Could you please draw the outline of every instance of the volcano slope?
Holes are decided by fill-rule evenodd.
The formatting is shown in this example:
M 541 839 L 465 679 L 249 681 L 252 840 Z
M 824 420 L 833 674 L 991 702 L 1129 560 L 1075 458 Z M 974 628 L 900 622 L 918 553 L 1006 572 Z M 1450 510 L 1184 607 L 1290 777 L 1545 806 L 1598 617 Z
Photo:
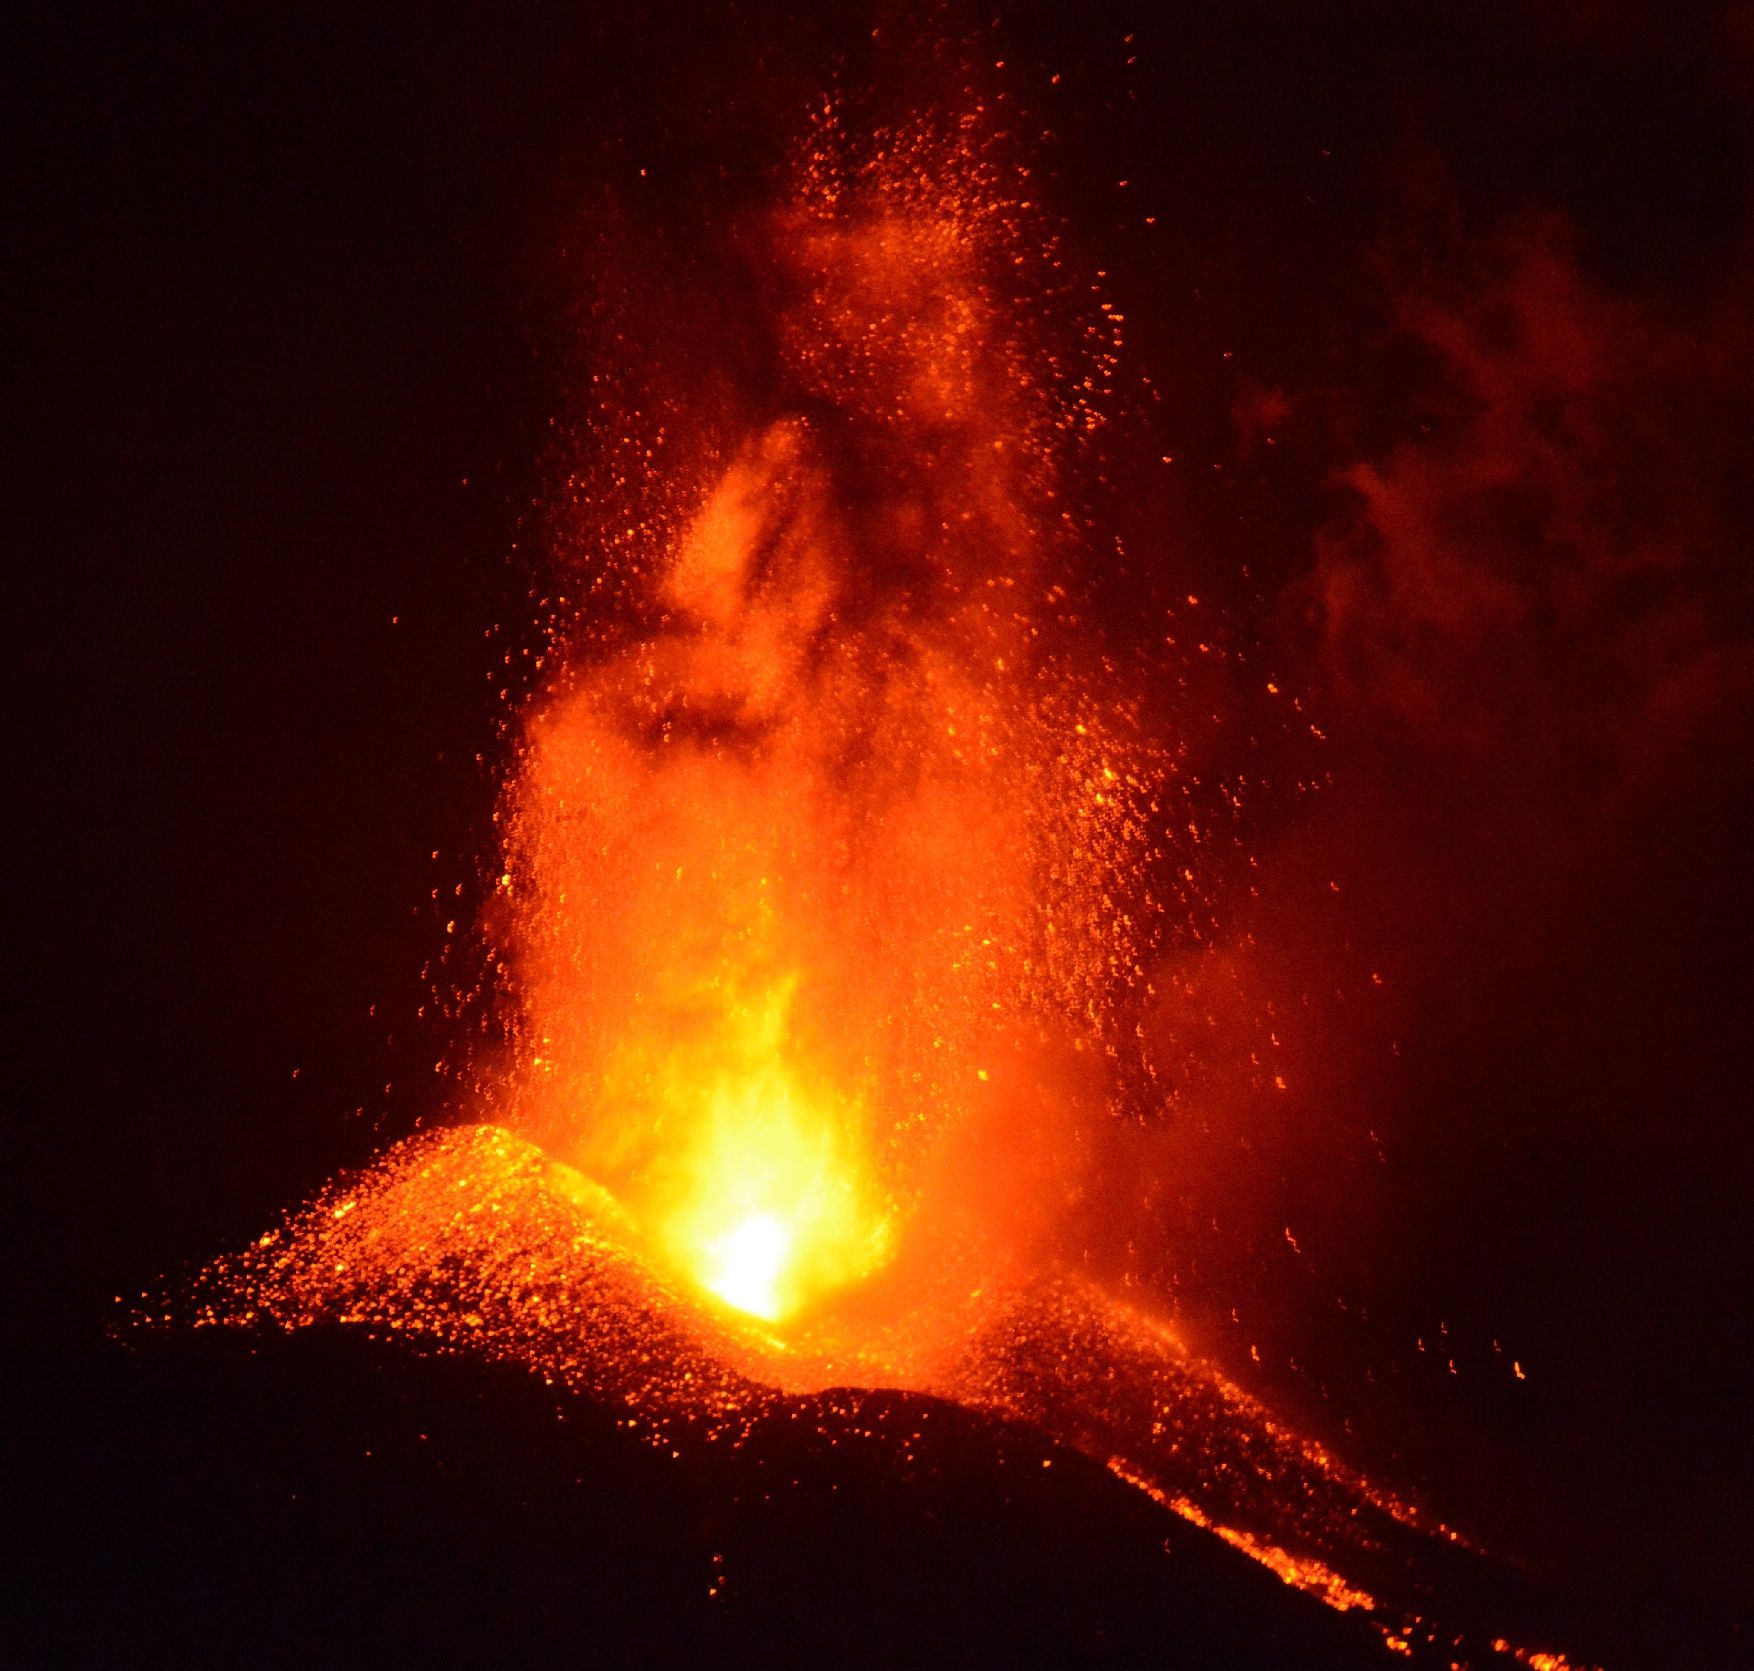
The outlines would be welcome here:
M 21 1505 L 32 1548 L 22 1663 L 46 1665 L 1021 1665 L 1338 1668 L 1384 1663 L 1382 1648 L 1361 1620 L 1329 1611 L 1040 1431 L 914 1393 L 836 1391 L 770 1400 L 736 1444 L 675 1430 L 669 1449 L 631 1433 L 618 1406 L 552 1386 L 512 1365 L 425 1354 L 341 1326 L 154 1334 L 64 1369 L 35 1437 L 35 1485 Z

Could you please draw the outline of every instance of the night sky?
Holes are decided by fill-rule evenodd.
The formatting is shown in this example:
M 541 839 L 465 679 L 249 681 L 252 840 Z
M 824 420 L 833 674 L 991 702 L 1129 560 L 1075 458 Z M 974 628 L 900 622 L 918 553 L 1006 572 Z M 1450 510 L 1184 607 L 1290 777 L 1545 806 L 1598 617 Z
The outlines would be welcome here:
M 251 1502 L 257 1427 L 316 1405 L 395 1440 L 401 1410 L 497 1409 L 525 1481 L 555 1466 L 514 1377 L 329 1354 L 143 1366 L 104 1341 L 116 1300 L 247 1240 L 339 1168 L 463 1107 L 445 1027 L 417 1014 L 447 943 L 467 963 L 516 681 L 501 658 L 533 643 L 558 479 L 576 452 L 600 249 L 617 224 L 684 297 L 722 288 L 734 225 L 825 88 L 895 113 L 929 34 L 1006 65 L 1043 123 L 1042 201 L 1129 318 L 1130 394 L 1095 502 L 1129 555 L 1091 559 L 1092 617 L 1122 651 L 1184 593 L 1261 679 L 1297 694 L 1325 740 L 1280 734 L 1273 760 L 1323 793 L 1250 805 L 1258 891 L 1230 912 L 1240 938 L 1198 968 L 1207 1043 L 1159 1018 L 1178 1111 L 1102 1135 L 1113 1174 L 1153 1182 L 1148 1209 L 1096 1197 L 1070 1232 L 1096 1272 L 1131 1267 L 1231 1371 L 1349 1453 L 1564 1570 L 1614 1667 L 1744 1650 L 1749 1368 L 1744 1210 L 1753 1176 L 1748 868 L 1754 703 L 1754 245 L 1754 7 L 1545 0 L 1538 4 L 1005 8 L 831 17 L 775 5 L 497 8 L 65 10 L 8 26 L 6 497 L 14 754 L 8 1355 L 54 1414 L 16 1431 L 50 1604 L 39 1663 L 150 1663 L 194 1650 L 225 1594 L 285 1598 L 246 1556 L 214 1595 L 142 1565 L 173 1479 L 198 1475 L 183 1544 L 218 1557 L 200 1505 Z M 643 1620 L 675 1610 L 662 1553 L 712 1506 L 713 1476 L 671 1488 L 597 1433 L 594 1531 L 593 1641 L 608 1660 L 636 1657 Z M 520 1573 L 519 1624 L 558 1611 L 568 1565 L 516 1541 L 581 1512 L 533 1483 L 497 1539 L 467 1509 L 499 1488 L 481 1457 L 443 1490 L 410 1459 L 358 1522 L 388 1527 L 421 1502 L 458 1570 Z M 1158 1636 L 1126 1597 L 1125 1513 L 1095 1486 L 1039 1513 L 1087 1512 L 1095 1532 L 1054 1560 L 1103 1571 L 1112 1663 L 1152 1663 Z M 63 1627 L 87 1588 L 139 1598 L 183 1585 L 178 1624 L 85 1639 Z M 1270 1000 L 1299 1092 L 1269 1106 L 1236 1087 Z M 330 1536 L 250 1522 L 275 1560 L 345 1573 Z M 765 1657 L 777 1614 L 730 1648 L 679 1615 L 668 1658 Z M 972 1663 L 1014 1656 L 978 1616 L 939 1621 Z M 980 1542 L 982 1499 L 956 1454 L 941 1490 Z M 387 1603 L 351 1647 L 361 1660 L 410 1640 Z M 259 1478 L 320 1469 L 323 1441 L 302 1435 Z M 261 1643 L 234 1619 L 215 1660 L 244 1664 Z M 1291 1633 L 1253 1663 L 1318 1663 Z M 1035 1619 L 1026 1641 L 1086 1641 L 1063 1619 Z M 197 1426 L 228 1460 L 202 1474 Z

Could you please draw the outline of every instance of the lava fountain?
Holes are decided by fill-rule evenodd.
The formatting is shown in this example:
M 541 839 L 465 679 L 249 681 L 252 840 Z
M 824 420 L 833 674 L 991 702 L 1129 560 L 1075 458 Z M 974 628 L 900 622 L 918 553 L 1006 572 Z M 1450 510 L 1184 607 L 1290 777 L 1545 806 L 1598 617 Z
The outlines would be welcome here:
M 518 722 L 491 921 L 514 1019 L 479 1122 L 409 1139 L 201 1277 L 191 1307 L 203 1324 L 347 1323 L 428 1346 L 520 1361 L 583 1395 L 619 1404 L 648 1437 L 734 1441 L 778 1392 L 885 1386 L 921 1390 L 1036 1423 L 1337 1609 L 1365 1614 L 1391 1649 L 1437 1662 L 1563 1664 L 1494 1635 L 1502 1597 L 1460 1537 L 1287 1428 L 1142 1309 L 1101 1290 L 1062 1259 L 1053 1234 L 1086 1183 L 1090 1130 L 1150 1080 L 1137 1048 L 1154 963 L 1201 884 L 1193 795 L 1174 745 L 1141 725 L 1137 682 L 1080 619 L 1078 577 L 1095 537 L 1079 506 L 1079 475 L 1105 422 L 1124 321 L 1066 274 L 1068 259 L 978 107 L 965 120 L 849 142 L 830 109 L 812 125 L 780 205 L 747 226 L 741 241 L 769 361 L 763 383 L 692 421 L 681 383 L 607 412 L 601 482 L 580 493 L 603 537 L 555 590 L 588 600 L 557 626 L 541 685 Z

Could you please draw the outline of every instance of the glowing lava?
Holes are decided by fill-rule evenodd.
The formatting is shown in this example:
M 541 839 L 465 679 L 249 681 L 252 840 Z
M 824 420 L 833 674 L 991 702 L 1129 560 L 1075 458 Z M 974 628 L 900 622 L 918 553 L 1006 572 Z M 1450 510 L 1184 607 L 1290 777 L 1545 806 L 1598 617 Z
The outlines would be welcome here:
M 1087 396 L 1029 342 L 998 286 L 1014 283 L 1029 220 L 969 137 L 892 136 L 855 166 L 826 119 L 800 169 L 794 202 L 747 233 L 765 284 L 781 394 L 683 452 L 687 397 L 665 443 L 678 471 L 700 473 L 695 505 L 635 529 L 642 580 L 628 611 L 573 623 L 561 671 L 534 701 L 500 819 L 506 838 L 498 927 L 524 1027 L 505 1118 L 613 1192 L 654 1250 L 699 1287 L 767 1321 L 784 1321 L 872 1277 L 926 1235 L 1003 1248 L 1075 1184 L 1061 1131 L 1102 1099 L 1105 1062 L 1137 1047 L 1126 1024 L 1155 920 L 1151 852 L 1165 779 L 1124 693 L 1088 676 L 1085 647 L 1057 621 L 1077 551 L 1055 509 L 1058 439 L 1095 421 Z M 981 1129 L 1008 1155 L 1000 1169 L 956 1136 Z
M 745 1219 L 734 1229 L 707 1244 L 708 1266 L 705 1285 L 737 1308 L 768 1319 L 778 1318 L 781 1312 L 779 1285 L 792 1250 L 792 1237 L 786 1226 L 770 1213 L 757 1213 Z
M 810 1299 L 869 1275 L 887 1251 L 890 1233 L 857 1146 L 858 1111 L 832 1102 L 827 1088 L 808 1089 L 786 1059 L 785 1023 L 793 989 L 789 982 L 750 1005 L 733 1005 L 696 1051 L 679 1046 L 654 1065 L 647 1086 L 662 1104 L 655 1129 L 674 1131 L 673 1145 L 650 1158 L 640 1188 L 668 1256 L 702 1286 L 738 1309 L 777 1322 Z

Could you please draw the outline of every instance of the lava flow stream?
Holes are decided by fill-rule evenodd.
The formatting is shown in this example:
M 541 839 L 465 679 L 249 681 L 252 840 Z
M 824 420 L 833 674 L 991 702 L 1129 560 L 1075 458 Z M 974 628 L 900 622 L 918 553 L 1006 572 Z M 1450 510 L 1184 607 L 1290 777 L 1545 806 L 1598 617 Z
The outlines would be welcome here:
M 787 199 L 744 236 L 774 363 L 766 392 L 685 439 L 685 389 L 612 413 L 603 456 L 666 481 L 619 488 L 683 513 L 617 511 L 614 483 L 593 493 L 629 529 L 558 588 L 596 599 L 556 634 L 547 681 L 527 710 L 500 819 L 504 842 L 492 920 L 516 1010 L 511 1058 L 479 1123 L 409 1139 L 201 1277 L 192 1307 L 203 1323 L 340 1323 L 529 1365 L 586 1397 L 620 1403 L 649 1434 L 689 1428 L 733 1441 L 773 1397 L 847 1386 L 911 1388 L 1035 1423 L 1336 1608 L 1367 1613 L 1392 1648 L 1481 1664 L 1507 1648 L 1452 1596 L 1480 1588 L 1462 1540 L 1285 1428 L 1147 1314 L 1076 1275 L 1054 1238 L 1094 1150 L 1086 1135 L 1145 1081 L 1127 1070 L 1154 964 L 1202 888 L 1198 794 L 1174 745 L 1141 725 L 1139 696 L 1078 617 L 1076 576 L 1091 534 L 1067 506 L 1104 408 L 1123 323 L 1109 307 L 1054 327 L 1068 290 L 1063 253 L 976 111 L 944 130 L 888 133 L 856 155 L 829 113 L 811 128 Z

